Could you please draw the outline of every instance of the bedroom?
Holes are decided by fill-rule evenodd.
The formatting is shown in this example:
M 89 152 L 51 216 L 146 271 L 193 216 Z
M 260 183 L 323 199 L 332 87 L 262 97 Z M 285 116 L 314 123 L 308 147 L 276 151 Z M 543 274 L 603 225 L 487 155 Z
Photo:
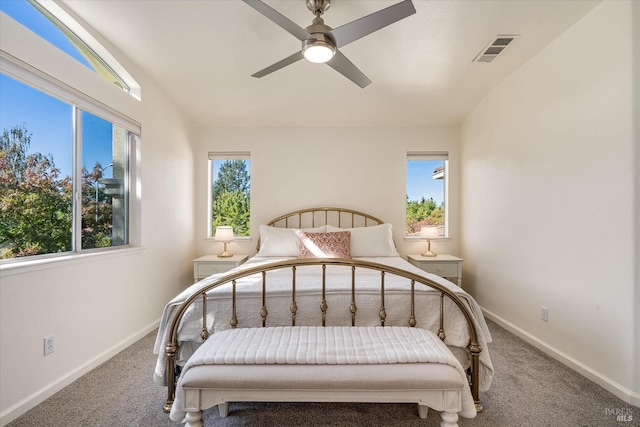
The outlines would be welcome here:
M 192 258 L 217 251 L 219 243 L 206 239 L 206 160 L 208 151 L 251 151 L 254 225 L 300 206 L 335 204 L 371 212 L 394 224 L 402 224 L 404 215 L 404 165 L 407 151 L 448 151 L 451 159 L 451 240 L 437 243 L 436 250 L 464 257 L 464 284 L 491 316 L 623 399 L 638 405 L 640 386 L 638 243 L 640 169 L 638 165 L 638 34 L 640 26 L 637 3 L 603 2 L 496 86 L 458 123 L 445 126 L 316 126 L 310 127 L 254 125 L 238 126 L 199 126 L 139 65 L 102 40 L 143 87 L 143 103 L 132 106 L 130 114 L 142 124 L 140 195 L 136 242 L 139 249 L 18 269 L 0 269 L 1 387 L 2 421 L 12 419 L 155 328 L 162 306 L 191 280 Z M 422 251 L 423 244 L 395 237 L 401 254 Z M 42 357 L 42 336 L 56 336 L 56 349 L 52 357 Z M 37 48 L 22 59 L 37 63 L 50 56 Z M 235 252 L 251 253 L 256 241 L 232 243 Z M 541 305 L 549 307 L 549 323 L 539 320 Z M 7 39 L 1 37 L 2 49 L 9 50 Z

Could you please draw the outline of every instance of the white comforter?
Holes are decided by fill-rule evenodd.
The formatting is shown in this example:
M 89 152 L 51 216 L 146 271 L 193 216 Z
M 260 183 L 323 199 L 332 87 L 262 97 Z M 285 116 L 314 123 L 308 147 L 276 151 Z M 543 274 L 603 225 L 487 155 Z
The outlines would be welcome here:
M 455 292 L 467 305 L 475 316 L 475 324 L 480 344 L 483 350 L 480 355 L 479 388 L 483 391 L 488 390 L 493 376 L 493 369 L 486 342 L 491 342 L 491 337 L 480 308 L 474 299 L 462 289 L 449 281 L 421 270 L 399 257 L 362 258 L 362 259 L 406 270 L 433 280 Z M 319 325 L 321 317 L 320 305 L 321 297 L 321 266 L 304 266 L 296 269 L 296 301 L 298 306 L 296 325 Z M 351 267 L 327 266 L 327 325 L 351 325 L 351 315 L 348 308 L 351 296 Z M 356 326 L 379 326 L 380 296 L 380 273 L 372 270 L 356 269 Z M 291 324 L 289 305 L 291 301 L 291 270 L 267 272 L 267 326 L 285 326 Z M 253 327 L 262 326 L 260 317 L 262 280 L 260 273 L 237 281 L 237 315 L 240 327 Z M 166 358 L 164 351 L 172 318 L 177 306 L 198 289 L 225 274 L 209 276 L 187 288 L 166 305 L 162 316 L 154 350 L 158 357 L 153 379 L 166 385 Z M 387 273 L 385 277 L 385 308 L 387 315 L 385 326 L 408 326 L 410 300 L 408 280 Z M 176 362 L 182 366 L 202 342 L 200 335 L 201 330 L 202 308 L 199 300 L 186 312 L 179 327 L 179 339 L 180 349 Z M 208 293 L 207 330 L 212 333 L 230 328 L 231 308 L 231 284 L 226 284 Z M 416 295 L 415 299 L 417 327 L 437 332 L 439 325 L 439 292 L 416 283 Z M 467 347 L 469 336 L 467 326 L 463 315 L 449 299 L 445 297 L 445 310 L 444 327 L 446 334 L 445 344 L 456 347 Z M 233 271 L 237 271 L 265 263 L 280 261 L 287 258 L 254 257 Z

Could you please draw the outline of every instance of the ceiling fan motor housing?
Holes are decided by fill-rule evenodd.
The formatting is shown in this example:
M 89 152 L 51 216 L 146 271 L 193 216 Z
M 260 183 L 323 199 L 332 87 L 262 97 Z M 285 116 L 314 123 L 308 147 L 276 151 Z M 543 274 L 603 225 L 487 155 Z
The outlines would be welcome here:
M 313 38 L 304 41 L 303 44 L 308 41 L 313 41 L 315 40 L 328 42 L 330 44 L 335 47 L 335 42 L 328 33 L 332 30 L 332 28 L 324 24 L 322 18 L 317 18 L 313 20 L 313 24 L 306 27 L 306 30 Z
M 306 0 L 307 7 L 314 15 L 318 16 L 318 12 L 320 16 L 321 15 L 327 10 L 329 9 L 331 0 Z
M 319 16 L 314 19 L 313 24 L 307 27 L 306 31 L 312 36 L 302 42 L 302 52 L 306 59 L 312 62 L 325 62 L 332 58 L 336 51 L 336 47 L 335 42 L 328 33 L 332 28 L 324 24 L 323 20 Z M 314 48 L 322 48 L 325 53 L 322 57 L 322 59 L 312 59 L 312 56 L 309 56 L 307 50 Z
M 328 37 L 322 34 L 315 35 L 316 38 L 306 40 L 302 42 L 302 52 L 304 57 L 309 61 L 315 63 L 324 63 L 332 59 L 336 52 L 335 46 Z
M 330 6 L 330 0 L 306 0 L 307 7 L 315 16 L 310 26 L 306 27 L 306 32 L 311 36 L 302 41 L 302 52 L 304 57 L 311 62 L 318 63 L 323 63 L 328 61 L 335 55 L 336 49 L 336 45 L 331 36 L 327 34 L 332 28 L 324 24 L 324 20 L 320 17 Z

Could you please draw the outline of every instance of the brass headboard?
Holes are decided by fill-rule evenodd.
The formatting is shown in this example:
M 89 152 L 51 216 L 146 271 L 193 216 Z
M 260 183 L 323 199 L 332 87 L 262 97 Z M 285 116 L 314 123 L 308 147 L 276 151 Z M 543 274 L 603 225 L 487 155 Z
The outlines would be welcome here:
M 272 227 L 288 228 L 310 228 L 319 227 L 325 225 L 330 225 L 342 228 L 351 228 L 373 226 L 385 223 L 378 218 L 362 212 L 345 208 L 333 207 L 316 207 L 303 209 L 287 213 L 271 220 L 265 224 Z M 258 239 L 257 250 L 260 250 L 260 239 Z

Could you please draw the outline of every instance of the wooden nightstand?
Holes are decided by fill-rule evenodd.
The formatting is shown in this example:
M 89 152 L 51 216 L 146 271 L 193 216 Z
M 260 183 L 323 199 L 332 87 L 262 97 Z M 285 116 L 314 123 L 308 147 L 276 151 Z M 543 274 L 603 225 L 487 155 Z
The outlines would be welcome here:
M 234 268 L 245 262 L 248 258 L 248 255 L 234 255 L 230 257 L 223 258 L 216 255 L 205 255 L 193 260 L 194 272 L 194 283 L 213 274 L 225 272 Z
M 423 270 L 445 278 L 455 283 L 462 288 L 462 265 L 463 259 L 451 255 L 443 254 L 439 254 L 434 257 L 425 257 L 421 255 L 414 254 L 406 256 L 410 263 Z

